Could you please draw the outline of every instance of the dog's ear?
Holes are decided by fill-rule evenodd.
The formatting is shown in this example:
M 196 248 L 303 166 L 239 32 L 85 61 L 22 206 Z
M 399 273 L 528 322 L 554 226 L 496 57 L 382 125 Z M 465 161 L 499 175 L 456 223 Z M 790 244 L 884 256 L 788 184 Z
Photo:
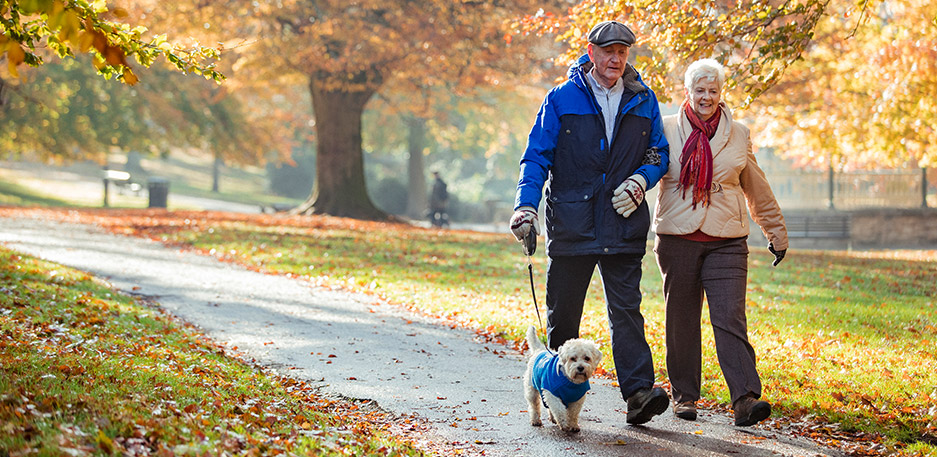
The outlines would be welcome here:
M 593 343 L 592 348 L 592 356 L 595 364 L 598 365 L 598 363 L 602 360 L 603 356 L 603 354 L 597 344 Z
M 557 354 L 560 360 L 560 364 L 565 364 L 567 362 L 568 358 L 568 345 L 565 343 L 558 348 L 557 349 Z

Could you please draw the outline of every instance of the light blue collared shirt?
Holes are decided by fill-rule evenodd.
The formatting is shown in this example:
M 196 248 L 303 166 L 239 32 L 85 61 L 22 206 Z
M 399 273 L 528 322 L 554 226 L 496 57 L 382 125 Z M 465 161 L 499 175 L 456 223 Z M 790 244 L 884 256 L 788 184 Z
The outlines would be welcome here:
M 591 88 L 604 117 L 606 133 L 606 138 L 609 145 L 612 143 L 616 118 L 621 99 L 624 89 L 622 81 L 620 77 L 611 88 L 606 88 L 599 83 L 593 75 L 594 70 L 587 73 L 587 80 Z

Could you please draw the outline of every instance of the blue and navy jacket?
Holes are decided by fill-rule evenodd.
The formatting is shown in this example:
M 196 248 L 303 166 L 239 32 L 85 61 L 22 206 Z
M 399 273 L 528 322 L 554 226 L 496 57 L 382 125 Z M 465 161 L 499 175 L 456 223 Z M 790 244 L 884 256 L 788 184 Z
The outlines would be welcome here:
M 532 371 L 531 382 L 534 387 L 540 394 L 542 399 L 544 390 L 548 391 L 557 397 L 567 406 L 583 397 L 590 388 L 588 380 L 578 384 L 571 382 L 560 370 L 559 355 L 545 351 L 536 355 Z
M 514 209 L 524 206 L 539 208 L 546 182 L 545 218 L 547 254 L 552 256 L 626 253 L 644 254 L 651 217 L 645 200 L 628 219 L 617 214 L 611 204 L 612 193 L 626 178 L 635 173 L 643 175 L 650 190 L 667 171 L 669 163 L 669 147 L 663 132 L 662 120 L 656 95 L 641 79 L 637 71 L 629 64 L 623 75 L 624 91 L 616 117 L 612 145 L 607 144 L 604 118 L 586 78 L 594 65 L 586 54 L 568 70 L 568 80 L 551 90 L 545 98 L 529 136 L 526 148 L 520 162 L 520 173 Z

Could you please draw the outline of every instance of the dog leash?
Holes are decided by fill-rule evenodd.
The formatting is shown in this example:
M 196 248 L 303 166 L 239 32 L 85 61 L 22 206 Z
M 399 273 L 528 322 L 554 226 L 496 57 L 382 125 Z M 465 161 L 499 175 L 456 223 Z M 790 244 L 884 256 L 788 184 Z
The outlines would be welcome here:
M 532 255 L 536 252 L 537 234 L 532 228 L 522 240 L 524 252 L 527 257 L 527 264 L 529 275 L 529 279 L 533 302 L 541 332 L 546 335 L 536 298 L 534 279 L 532 261 Z M 552 354 L 553 352 L 543 340 L 542 342 L 546 351 Z

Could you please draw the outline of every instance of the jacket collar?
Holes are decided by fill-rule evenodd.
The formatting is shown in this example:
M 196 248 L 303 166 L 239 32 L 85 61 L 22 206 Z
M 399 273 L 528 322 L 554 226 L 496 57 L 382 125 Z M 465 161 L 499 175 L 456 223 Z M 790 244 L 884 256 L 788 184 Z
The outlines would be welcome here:
M 716 131 L 712 139 L 710 139 L 710 146 L 714 157 L 725 148 L 729 140 L 733 119 L 731 111 L 724 102 L 720 102 L 721 112 L 721 118 Z M 683 111 L 683 104 L 679 111 L 679 131 L 681 143 L 685 143 L 693 128 Z

